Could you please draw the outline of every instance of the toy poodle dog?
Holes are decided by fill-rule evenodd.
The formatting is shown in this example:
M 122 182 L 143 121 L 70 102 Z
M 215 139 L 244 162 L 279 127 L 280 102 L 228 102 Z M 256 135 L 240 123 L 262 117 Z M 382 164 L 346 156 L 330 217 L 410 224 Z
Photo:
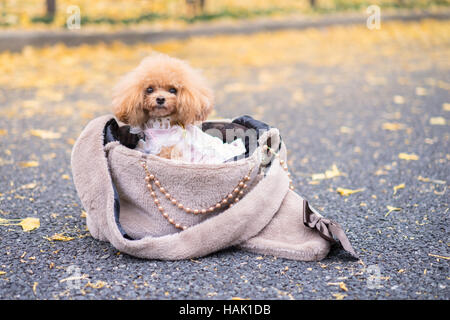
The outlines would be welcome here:
M 184 61 L 161 54 L 155 54 L 142 60 L 139 66 L 124 76 L 114 88 L 113 103 L 116 117 L 121 121 L 135 127 L 143 126 L 150 119 L 171 116 L 171 122 L 186 125 L 205 120 L 213 107 L 213 92 L 206 84 L 204 78 Z
M 124 76 L 113 89 L 113 107 L 116 118 L 132 127 L 135 133 L 143 132 L 150 124 L 165 122 L 169 121 L 169 125 L 178 125 L 185 127 L 198 121 L 204 121 L 213 109 L 213 94 L 211 89 L 207 86 L 204 78 L 184 61 L 162 54 L 155 54 L 142 60 L 139 66 Z M 172 147 L 162 147 L 158 155 L 167 158 L 171 158 Z
M 116 118 L 131 127 L 130 132 L 141 137 L 136 149 L 143 152 L 157 155 L 170 159 L 178 159 L 193 162 L 207 162 L 234 155 L 242 151 L 242 146 L 237 142 L 233 145 L 223 145 L 222 141 L 212 140 L 211 136 L 205 133 L 193 124 L 206 120 L 213 108 L 213 91 L 207 86 L 204 78 L 184 61 L 161 54 L 156 54 L 146 58 L 133 70 L 124 76 L 113 89 L 113 107 Z

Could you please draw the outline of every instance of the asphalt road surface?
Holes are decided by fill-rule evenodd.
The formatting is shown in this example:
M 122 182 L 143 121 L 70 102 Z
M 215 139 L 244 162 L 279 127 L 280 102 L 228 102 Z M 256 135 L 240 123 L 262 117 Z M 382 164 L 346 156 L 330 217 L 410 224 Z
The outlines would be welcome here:
M 232 117 L 249 114 L 279 128 L 289 150 L 288 159 L 296 190 L 324 215 L 341 223 L 360 258 L 357 262 L 338 250 L 332 250 L 327 258 L 319 262 L 301 262 L 254 254 L 231 248 L 201 258 L 182 261 L 148 261 L 123 254 L 107 243 L 94 240 L 87 231 L 81 205 L 71 179 L 70 154 L 73 142 L 90 119 L 109 112 L 110 91 L 118 74 L 136 65 L 148 45 L 44 49 L 27 48 L 21 53 L 1 56 L 3 74 L 0 78 L 0 290 L 0 299 L 390 299 L 449 299 L 449 236 L 448 180 L 450 176 L 449 121 L 450 87 L 448 22 L 431 22 L 383 25 L 379 31 L 350 27 L 196 39 L 157 45 L 154 49 L 183 58 L 204 69 L 217 94 L 216 117 Z M 40 228 L 24 232 L 18 223 L 28 217 L 39 218 Z M 339 194 L 340 188 L 358 191 L 348 195 Z

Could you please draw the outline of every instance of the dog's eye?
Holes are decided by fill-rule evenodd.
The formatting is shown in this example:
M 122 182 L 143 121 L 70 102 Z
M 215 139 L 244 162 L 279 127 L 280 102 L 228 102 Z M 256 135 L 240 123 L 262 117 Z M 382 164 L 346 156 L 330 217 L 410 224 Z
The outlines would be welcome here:
M 148 87 L 146 90 L 147 93 L 153 93 L 154 89 L 152 87 Z
M 177 93 L 177 90 L 174 88 L 170 88 L 169 91 L 170 93 L 175 94 Z

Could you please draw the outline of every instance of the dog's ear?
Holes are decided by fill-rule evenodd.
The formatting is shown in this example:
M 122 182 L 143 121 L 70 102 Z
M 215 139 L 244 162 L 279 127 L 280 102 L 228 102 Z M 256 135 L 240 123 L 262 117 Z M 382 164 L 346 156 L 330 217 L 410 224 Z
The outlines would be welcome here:
M 192 83 L 188 85 L 181 88 L 178 96 L 177 103 L 177 107 L 178 121 L 184 125 L 193 123 L 197 121 L 204 121 L 208 116 L 213 109 L 214 101 L 212 90 L 202 84 L 192 84 Z
M 139 126 L 145 117 L 143 107 L 144 91 L 141 82 L 135 73 L 131 72 L 124 76 L 113 89 L 113 100 L 112 102 L 115 115 L 117 119 L 132 126 Z

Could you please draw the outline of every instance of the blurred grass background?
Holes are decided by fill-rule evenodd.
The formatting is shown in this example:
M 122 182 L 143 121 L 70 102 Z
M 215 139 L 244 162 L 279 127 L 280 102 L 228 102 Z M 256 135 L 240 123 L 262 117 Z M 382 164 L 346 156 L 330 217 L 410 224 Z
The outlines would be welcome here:
M 283 17 L 298 14 L 317 14 L 337 12 L 363 11 L 370 5 L 377 5 L 383 9 L 434 9 L 445 8 L 450 5 L 450 0 L 307 0 L 167 0 L 131 0 L 125 1 L 103 0 L 94 1 L 86 0 L 0 0 L 0 27 L 9 29 L 64 28 L 68 16 L 67 8 L 74 5 L 80 8 L 82 25 L 91 27 L 136 26 L 155 24 L 170 25 L 168 24 L 184 25 L 201 21 L 231 20 L 261 17 Z

